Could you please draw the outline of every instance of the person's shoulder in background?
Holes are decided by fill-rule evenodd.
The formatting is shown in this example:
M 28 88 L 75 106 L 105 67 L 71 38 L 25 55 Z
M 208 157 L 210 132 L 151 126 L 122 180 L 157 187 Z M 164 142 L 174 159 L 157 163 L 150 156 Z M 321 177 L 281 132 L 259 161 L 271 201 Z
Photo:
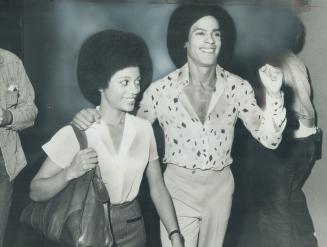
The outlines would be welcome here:
M 0 48 L 0 65 L 9 63 L 14 62 L 21 62 L 21 60 L 18 56 L 11 52 L 7 50 Z

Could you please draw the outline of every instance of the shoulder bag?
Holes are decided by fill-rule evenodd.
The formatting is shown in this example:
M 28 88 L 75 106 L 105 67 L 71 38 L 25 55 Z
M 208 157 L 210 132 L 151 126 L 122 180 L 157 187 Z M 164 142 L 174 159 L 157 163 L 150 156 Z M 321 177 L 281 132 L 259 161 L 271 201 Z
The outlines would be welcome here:
M 46 237 L 64 246 L 77 247 L 110 247 L 114 246 L 114 240 L 110 223 L 109 215 L 107 210 L 109 201 L 109 196 L 101 177 L 98 167 L 86 173 L 82 176 L 73 180 L 61 191 L 49 200 L 41 202 L 31 202 L 23 211 L 20 217 L 20 221 L 24 224 L 30 226 L 37 231 Z M 80 144 L 80 149 L 85 149 L 87 146 L 87 139 L 84 131 L 79 130 L 73 125 L 71 125 Z

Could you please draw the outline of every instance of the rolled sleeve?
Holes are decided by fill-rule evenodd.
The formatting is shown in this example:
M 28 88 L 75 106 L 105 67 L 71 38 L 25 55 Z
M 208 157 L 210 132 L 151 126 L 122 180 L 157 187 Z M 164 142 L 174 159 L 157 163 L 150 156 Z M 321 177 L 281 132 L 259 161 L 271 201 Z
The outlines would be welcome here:
M 283 93 L 281 93 L 280 97 L 275 98 L 268 95 L 266 95 L 266 109 L 263 111 L 257 104 L 255 97 L 254 92 L 252 88 L 248 82 L 244 81 L 243 84 L 244 86 L 241 91 L 239 103 L 240 108 L 239 113 L 240 118 L 243 120 L 245 126 L 258 141 L 263 145 L 268 148 L 272 149 L 276 149 L 281 141 L 282 137 L 282 133 L 286 125 L 286 111 L 284 107 L 284 100 Z

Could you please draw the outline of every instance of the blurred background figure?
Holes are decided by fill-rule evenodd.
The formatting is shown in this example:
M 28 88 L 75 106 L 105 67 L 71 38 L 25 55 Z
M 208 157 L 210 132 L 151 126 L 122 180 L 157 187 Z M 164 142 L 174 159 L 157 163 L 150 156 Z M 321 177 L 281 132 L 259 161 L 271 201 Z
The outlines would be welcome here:
M 245 134 L 241 127 L 238 135 L 243 135 L 244 139 L 235 146 L 242 151 L 235 163 L 243 167 L 234 166 L 234 172 L 237 179 L 236 183 L 241 188 L 236 195 L 235 212 L 242 203 L 245 209 L 243 213 L 243 225 L 240 229 L 246 229 L 253 226 L 253 235 L 245 240 L 240 240 L 235 246 L 295 247 L 317 247 L 317 242 L 313 225 L 308 209 L 305 196 L 302 187 L 309 176 L 316 160 L 321 158 L 321 148 L 322 132 L 317 126 L 316 116 L 312 100 L 312 95 L 308 72 L 304 64 L 296 55 L 303 48 L 305 31 L 303 25 L 297 17 L 290 11 L 283 14 L 291 21 L 286 36 L 282 37 L 274 28 L 270 28 L 272 39 L 265 42 L 266 47 L 272 46 L 268 42 L 277 43 L 274 39 L 284 38 L 284 42 L 276 50 L 262 49 L 260 54 L 256 54 L 254 61 L 258 67 L 262 64 L 269 63 L 282 68 L 284 78 L 283 87 L 288 123 L 283 134 L 283 139 L 279 147 L 274 151 L 264 148 Z M 257 73 L 248 66 L 244 66 L 247 76 L 255 81 L 256 96 L 261 106 L 265 107 L 264 89 L 260 84 Z M 263 26 L 268 23 L 262 23 Z
M 313 247 L 317 246 L 317 242 L 313 225 L 307 205 L 305 196 L 302 187 L 309 176 L 316 160 L 321 158 L 321 148 L 322 134 L 321 130 L 317 127 L 308 72 L 304 64 L 295 54 L 302 50 L 304 42 L 304 26 L 297 18 L 288 49 L 277 59 L 283 71 L 284 79 L 285 104 L 288 114 L 288 125 L 285 131 L 282 143 L 275 153 L 268 150 L 264 150 L 265 154 L 264 156 L 266 161 L 263 165 L 263 177 L 265 181 L 263 185 L 264 191 L 262 210 L 259 219 L 259 226 L 262 236 L 263 246 L 286 247 Z

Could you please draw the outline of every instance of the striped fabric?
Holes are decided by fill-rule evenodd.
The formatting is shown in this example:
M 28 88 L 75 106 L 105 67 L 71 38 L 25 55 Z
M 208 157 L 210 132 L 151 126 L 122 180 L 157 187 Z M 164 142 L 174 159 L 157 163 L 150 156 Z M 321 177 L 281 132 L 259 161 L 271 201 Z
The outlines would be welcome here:
M 18 131 L 26 128 L 32 126 L 37 115 L 37 109 L 34 103 L 34 90 L 21 61 L 17 56 L 6 50 L 0 49 L 0 107 L 3 109 L 7 109 L 11 111 L 13 118 L 12 124 L 5 126 L 0 126 L 0 147 L 4 159 L 7 172 L 12 181 L 24 167 L 26 164 L 26 159 L 23 151 L 18 133 Z

